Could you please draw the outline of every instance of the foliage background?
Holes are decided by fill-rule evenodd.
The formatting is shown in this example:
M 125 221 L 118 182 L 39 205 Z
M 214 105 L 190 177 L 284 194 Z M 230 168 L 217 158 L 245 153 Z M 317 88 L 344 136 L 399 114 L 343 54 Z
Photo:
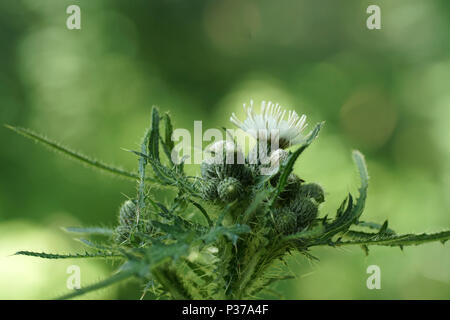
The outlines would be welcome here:
M 232 111 L 242 114 L 241 105 L 249 100 L 271 99 L 308 115 L 311 125 L 325 119 L 326 125 L 318 141 L 302 156 L 295 170 L 303 179 L 322 183 L 327 193 L 327 201 L 321 212 L 333 212 L 347 192 L 355 190 L 357 181 L 350 154 L 353 147 L 366 154 L 371 178 L 365 219 L 381 222 L 388 218 L 391 227 L 400 233 L 439 231 L 450 225 L 450 129 L 447 122 L 450 117 L 450 3 L 444 0 L 364 1 L 307 0 L 255 1 L 221 0 L 192 2 L 177 0 L 154 1 L 86 0 L 7 0 L 0 2 L 0 118 L 1 122 L 32 128 L 86 153 L 130 169 L 137 166 L 135 157 L 119 148 L 136 149 L 149 120 L 151 105 L 159 105 L 162 111 L 170 110 L 177 127 L 193 129 L 193 120 L 202 120 L 204 129 L 232 125 L 227 121 Z M 107 275 L 114 266 L 98 261 L 44 261 L 27 257 L 9 257 L 18 249 L 60 252 L 83 248 L 59 230 L 60 225 L 113 225 L 121 201 L 135 192 L 135 184 L 95 173 L 48 152 L 3 128 L 0 139 L 0 299 L 52 298 L 66 291 L 67 267 L 74 263 L 81 267 L 82 285 Z M 357 248 L 349 250 L 316 249 L 313 253 L 321 259 L 320 264 L 312 264 L 296 255 L 289 260 L 289 268 L 300 278 L 278 284 L 277 289 L 288 299 L 450 299 L 450 250 L 437 243 L 403 250 L 373 247 L 368 258 Z M 91 294 L 88 298 L 139 298 L 138 283 L 129 283 Z M 379 4 L 382 11 L 382 30 L 370 31 L 365 27 L 366 9 L 369 4 Z M 82 13 L 82 30 L 70 31 L 65 28 L 66 8 L 71 4 L 80 5 Z M 382 274 L 382 290 L 368 290 L 366 268 L 372 264 L 380 265 Z M 168 197 L 159 191 L 158 197 Z

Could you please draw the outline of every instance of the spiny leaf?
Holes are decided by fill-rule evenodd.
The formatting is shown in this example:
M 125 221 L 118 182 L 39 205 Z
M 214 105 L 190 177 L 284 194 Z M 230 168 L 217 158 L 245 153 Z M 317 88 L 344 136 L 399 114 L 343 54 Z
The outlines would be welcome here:
M 356 226 L 365 227 L 370 229 L 377 230 L 379 231 L 382 227 L 383 226 L 377 223 L 360 221 L 356 224 Z M 386 230 L 384 230 L 385 233 L 393 235 L 395 234 L 395 231 L 389 228 L 386 228 Z
M 171 213 L 167 207 L 163 204 L 159 202 L 155 202 L 156 206 L 160 209 L 161 209 L 164 214 L 166 214 L 166 215 Z
M 173 166 L 172 153 L 174 147 L 174 143 L 172 139 L 173 129 L 173 127 L 169 114 L 166 112 L 163 119 L 164 119 L 165 127 L 165 137 L 163 141 L 162 139 L 162 143 L 163 149 L 168 159 Z
M 346 238 L 355 239 L 372 239 L 378 236 L 378 233 L 373 233 L 360 231 L 348 230 L 349 231 L 345 232 L 343 236 Z
M 387 232 L 388 226 L 388 220 L 386 220 L 381 227 L 379 231 L 379 234 L 385 234 Z
M 152 280 L 148 281 L 145 285 L 143 289 L 142 294 L 140 298 L 140 300 L 143 300 L 145 296 L 150 289 L 151 288 L 153 288 L 154 290 L 155 282 L 152 278 Z
M 347 204 L 347 208 L 343 212 L 341 207 L 339 208 L 335 219 L 331 223 L 327 223 L 325 219 L 322 223 L 325 225 L 325 230 L 323 234 L 318 238 L 317 242 L 322 242 L 322 241 L 326 242 L 338 233 L 342 231 L 346 231 L 351 224 L 351 213 L 353 209 L 353 197 L 349 194 L 346 202 L 342 202 Z
M 142 149 L 140 157 L 145 157 L 152 167 L 155 174 L 163 183 L 170 184 L 170 182 L 161 170 L 161 169 L 166 167 L 161 164 L 159 154 L 159 143 L 160 139 L 159 126 L 159 121 L 160 119 L 158 109 L 153 105 L 152 112 L 152 120 L 151 129 L 149 133 L 148 146 L 148 153 Z
M 203 215 L 207 221 L 207 222 L 210 228 L 211 227 L 213 226 L 213 223 L 205 209 L 202 206 L 196 202 L 195 201 L 189 200 L 193 205 L 199 209 L 199 210 Z
M 359 197 L 356 202 L 353 214 L 354 218 L 353 217 L 354 221 L 357 221 L 361 215 L 364 209 L 365 201 L 367 197 L 367 193 L 368 183 L 369 177 L 367 168 L 364 157 L 359 151 L 355 150 L 353 152 L 353 158 L 356 165 L 358 169 L 360 177 L 361 185 L 359 189 Z
M 294 164 L 300 155 L 317 137 L 324 122 L 320 122 L 322 123 L 318 123 L 308 136 L 306 140 L 302 146 L 298 148 L 295 152 L 289 155 L 287 161 L 280 166 L 279 172 L 281 173 L 278 184 L 277 188 L 269 206 L 272 207 L 278 197 L 284 189 L 286 185 L 289 176 L 293 169 Z
M 425 233 L 417 235 L 413 234 L 387 236 L 379 235 L 377 234 L 374 238 L 370 239 L 359 239 L 347 241 L 339 241 L 332 244 L 336 246 L 355 245 L 364 245 L 368 246 L 370 245 L 393 246 L 405 246 L 418 245 L 430 242 L 440 241 L 441 242 L 447 242 L 450 238 L 450 230 L 432 234 L 427 234 Z
M 208 229 L 204 226 L 200 224 L 185 219 L 171 212 L 168 213 L 160 212 L 160 216 L 173 222 L 174 225 L 180 226 L 184 228 L 184 230 L 189 231 L 187 230 L 198 232 L 202 232 Z
M 89 253 L 87 252 L 83 254 L 75 253 L 77 254 L 55 254 L 43 253 L 27 251 L 19 251 L 14 254 L 15 255 L 20 255 L 37 257 L 47 259 L 61 259 L 84 258 L 112 258 L 121 257 L 121 255 L 119 255 L 111 253 L 100 252 L 96 253 Z
M 179 171 L 168 168 L 162 164 L 151 157 L 140 152 L 131 150 L 126 150 L 141 157 L 145 157 L 147 161 L 151 164 L 157 177 L 161 183 L 169 186 L 173 186 L 178 188 L 182 191 L 188 193 L 193 196 L 200 198 L 200 196 L 193 186 L 193 183 L 184 175 L 179 172 Z
M 268 195 L 270 191 L 265 189 L 263 189 L 263 190 L 257 193 L 254 197 L 250 204 L 247 207 L 247 208 L 242 217 L 242 222 L 245 224 L 249 222 L 257 211 L 258 207 L 262 204 L 264 200 L 266 200 Z
M 231 211 L 234 206 L 235 204 L 236 206 L 237 201 L 235 200 L 234 202 L 228 203 L 219 215 L 216 221 L 215 227 L 216 226 L 217 228 L 218 226 L 222 226 L 223 221 L 226 215 Z
M 163 165 L 159 162 L 149 157 L 148 160 L 152 165 L 155 172 L 158 172 L 158 178 L 162 179 L 163 183 L 170 185 L 176 186 L 178 189 L 195 197 L 200 197 L 199 195 L 193 186 L 193 183 L 183 174 L 178 170 L 173 170 Z
M 25 137 L 35 141 L 50 148 L 52 150 L 63 154 L 74 160 L 78 161 L 90 167 L 122 177 L 135 180 L 138 178 L 138 174 L 124 170 L 91 158 L 87 156 L 72 150 L 58 143 L 47 138 L 42 135 L 25 128 L 15 127 L 9 125 L 5 125 L 5 127 Z M 152 180 L 147 178 L 148 182 Z
M 148 155 L 158 162 L 160 161 L 159 154 L 159 137 L 160 139 L 159 130 L 159 113 L 156 107 L 154 106 L 153 105 L 152 112 L 152 122 L 150 136 L 148 143 Z
M 160 242 L 155 242 L 155 244 L 148 248 L 143 249 L 145 256 L 145 260 L 148 265 L 148 267 L 152 268 L 156 267 L 165 262 L 172 260 L 177 261 L 179 258 L 188 256 L 190 247 L 187 243 L 180 241 L 176 243 L 168 244 L 167 245 Z
M 166 112 L 164 116 L 165 126 L 165 139 L 164 141 L 167 146 L 168 146 L 171 152 L 174 146 L 174 143 L 172 139 L 173 129 L 173 125 L 172 125 L 170 116 L 168 112 Z
M 161 238 L 168 239 L 176 239 L 182 241 L 187 241 L 194 238 L 196 231 L 195 229 L 190 230 L 186 230 L 186 229 L 182 227 L 182 225 L 176 223 L 172 224 L 162 223 L 158 221 L 151 221 L 152 225 L 160 230 L 160 231 L 165 233 L 166 235 Z
M 342 215 L 346 210 L 347 207 L 348 209 L 348 201 L 352 201 L 352 197 L 350 193 L 343 201 L 338 209 L 336 214 L 336 218 L 338 218 L 342 216 Z M 326 221 L 326 219 L 323 220 Z
M 353 204 L 353 198 L 349 193 L 348 200 L 343 203 L 344 204 L 347 202 L 347 209 L 342 212 L 342 205 L 338 212 L 336 218 L 332 223 L 328 224 L 325 223 L 326 228 L 324 233 L 315 243 L 326 242 L 330 240 L 333 236 L 341 232 L 345 232 L 349 229 L 351 225 L 356 223 L 363 212 L 367 195 L 368 181 L 368 174 L 363 155 L 358 151 L 353 151 L 353 158 L 359 172 L 361 183 L 359 190 L 359 196 L 357 199 L 355 204 Z
M 222 236 L 226 236 L 234 244 L 236 244 L 240 234 L 249 233 L 251 230 L 248 225 L 243 225 L 237 224 L 229 227 L 219 226 L 214 227 L 212 230 L 202 237 L 202 241 L 203 239 L 206 244 L 212 243 L 218 240 L 218 238 Z
M 212 276 L 211 276 L 206 273 L 208 272 L 204 270 L 205 266 L 193 261 L 187 260 L 189 259 L 184 259 L 184 261 L 189 268 L 200 278 L 209 283 L 215 280 L 214 279 Z
M 283 237 L 283 240 L 287 241 L 292 240 L 299 240 L 310 239 L 322 234 L 324 231 L 324 227 L 323 225 L 319 225 L 309 230 L 305 230 L 289 235 Z
M 141 144 L 141 151 L 143 155 L 139 157 L 138 163 L 139 177 L 138 192 L 137 207 L 136 222 L 136 226 L 138 225 L 141 214 L 145 211 L 145 182 L 146 170 L 147 160 L 145 156 L 147 151 L 147 146 L 149 142 L 151 134 L 151 128 L 147 129 Z

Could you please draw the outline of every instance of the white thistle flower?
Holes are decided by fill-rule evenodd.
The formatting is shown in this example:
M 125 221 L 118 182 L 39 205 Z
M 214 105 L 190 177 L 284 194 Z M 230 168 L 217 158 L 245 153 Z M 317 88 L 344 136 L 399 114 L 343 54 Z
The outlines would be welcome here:
M 279 148 L 285 148 L 289 146 L 302 143 L 305 139 L 303 132 L 307 125 L 305 115 L 299 116 L 295 111 L 291 110 L 287 112 L 287 120 L 285 120 L 286 111 L 278 104 L 262 101 L 260 114 L 255 113 L 253 107 L 253 100 L 251 100 L 249 106 L 243 105 L 244 110 L 247 115 L 247 119 L 243 122 L 238 119 L 234 112 L 230 118 L 230 121 L 243 130 L 251 135 L 258 140 L 265 140 L 268 142 L 278 140 Z

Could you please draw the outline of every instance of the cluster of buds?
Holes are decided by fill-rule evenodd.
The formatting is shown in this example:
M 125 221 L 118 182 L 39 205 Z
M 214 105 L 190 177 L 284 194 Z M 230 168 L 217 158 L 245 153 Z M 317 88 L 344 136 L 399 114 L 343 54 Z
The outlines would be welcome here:
M 230 120 L 242 129 L 255 137 L 257 143 L 245 157 L 242 148 L 233 141 L 220 140 L 214 143 L 205 150 L 208 156 L 201 164 L 201 177 L 198 181 L 198 190 L 203 199 L 213 204 L 223 206 L 234 201 L 247 200 L 252 198 L 261 181 L 268 181 L 275 188 L 280 178 L 280 169 L 288 161 L 290 152 L 286 150 L 291 145 L 303 143 L 305 139 L 303 132 L 306 126 L 306 116 L 300 116 L 294 111 L 285 112 L 278 104 L 262 102 L 261 113 L 257 115 L 253 110 L 253 101 L 248 108 L 244 104 L 244 109 L 247 114 L 247 119 L 242 122 L 233 114 Z M 291 234 L 299 231 L 307 227 L 317 218 L 319 205 L 324 201 L 324 192 L 319 185 L 312 183 L 305 184 L 303 180 L 291 172 L 283 191 L 272 205 L 272 218 L 267 220 L 271 224 L 274 231 L 280 234 Z M 139 241 L 139 233 L 135 233 L 137 226 L 136 200 L 126 200 L 121 208 L 119 215 L 119 225 L 115 231 L 116 242 Z M 137 230 L 148 234 L 152 230 Z M 283 118 L 288 114 L 287 121 Z
M 284 149 L 294 144 L 302 143 L 305 138 L 302 133 L 306 125 L 306 116 L 299 117 L 295 111 L 289 111 L 288 119 L 284 120 L 285 113 L 278 104 L 262 103 L 261 114 L 254 114 L 252 102 L 248 108 L 244 105 L 248 118 L 242 122 L 233 114 L 231 121 L 248 133 L 265 131 L 277 132 L 276 136 L 279 140 L 276 145 L 280 145 L 280 149 L 270 150 L 273 145 L 273 137 L 269 134 L 258 134 L 254 135 L 257 141 L 256 145 L 245 157 L 240 147 L 231 141 L 217 141 L 207 149 L 211 156 L 202 162 L 201 167 L 200 192 L 204 200 L 218 204 L 223 204 L 251 196 L 256 183 L 264 176 L 270 176 L 270 182 L 274 185 L 278 184 L 279 174 L 279 169 L 288 159 L 290 152 Z M 289 234 L 300 231 L 317 218 L 319 205 L 325 200 L 323 190 L 319 185 L 312 183 L 305 184 L 303 180 L 294 174 L 290 174 L 287 185 L 277 201 L 273 209 L 274 231 L 284 234 Z
M 217 201 L 228 202 L 236 200 L 243 195 L 244 189 L 252 184 L 254 176 L 250 167 L 245 162 L 244 156 L 240 148 L 233 143 L 228 141 L 219 141 L 210 146 L 207 151 L 211 154 L 211 157 L 204 160 L 201 165 L 202 184 L 201 185 L 201 194 L 205 200 L 216 202 Z
M 292 198 L 284 199 L 280 199 L 277 204 L 278 205 L 274 210 L 275 229 L 279 232 L 286 235 L 295 233 L 300 231 L 311 224 L 318 215 L 319 206 L 324 200 L 324 191 L 318 184 L 312 183 L 302 184 L 290 187 L 298 192 L 294 193 L 291 193 Z

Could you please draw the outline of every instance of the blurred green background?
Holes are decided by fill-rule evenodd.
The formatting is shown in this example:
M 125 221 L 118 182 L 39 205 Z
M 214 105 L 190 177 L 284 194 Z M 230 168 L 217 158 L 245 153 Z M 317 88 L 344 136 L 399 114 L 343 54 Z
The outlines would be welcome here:
M 34 0 L 2 0 L 0 4 L 0 122 L 32 128 L 85 153 L 129 169 L 136 168 L 136 159 L 120 148 L 136 149 L 149 120 L 151 105 L 158 105 L 162 111 L 171 111 L 176 127 L 193 129 L 193 120 L 202 120 L 204 129 L 231 125 L 228 120 L 232 111 L 242 115 L 241 104 L 250 100 L 273 100 L 308 115 L 310 125 L 325 119 L 326 125 L 320 137 L 297 163 L 296 172 L 305 179 L 323 184 L 328 198 L 321 212 L 332 214 L 349 191 L 355 191 L 359 181 L 351 160 L 351 150 L 356 147 L 366 155 L 371 179 L 365 220 L 381 222 L 388 218 L 391 227 L 400 233 L 439 231 L 450 226 L 450 40 L 450 2 L 446 0 L 362 1 L 311 0 L 273 1 L 212 0 L 208 1 Z M 73 264 L 80 265 L 82 285 L 106 276 L 115 266 L 98 261 L 47 261 L 10 255 L 18 250 L 65 252 L 83 249 L 60 230 L 60 225 L 114 225 L 120 203 L 135 192 L 135 184 L 91 171 L 45 150 L 1 127 L 0 178 L 0 299 L 52 298 L 66 291 L 67 267 Z M 450 249 L 438 243 L 404 249 L 373 247 L 367 258 L 359 248 L 341 249 L 322 248 L 312 251 L 322 262 L 312 264 L 298 256 L 290 258 L 289 267 L 300 278 L 275 285 L 286 299 L 450 299 Z M 139 284 L 130 282 L 91 294 L 87 298 L 139 299 Z M 382 29 L 370 31 L 366 27 L 366 7 L 375 3 L 381 7 Z M 66 7 L 75 3 L 81 7 L 82 30 L 66 29 Z M 368 290 L 366 268 L 373 264 L 381 267 L 381 290 Z

